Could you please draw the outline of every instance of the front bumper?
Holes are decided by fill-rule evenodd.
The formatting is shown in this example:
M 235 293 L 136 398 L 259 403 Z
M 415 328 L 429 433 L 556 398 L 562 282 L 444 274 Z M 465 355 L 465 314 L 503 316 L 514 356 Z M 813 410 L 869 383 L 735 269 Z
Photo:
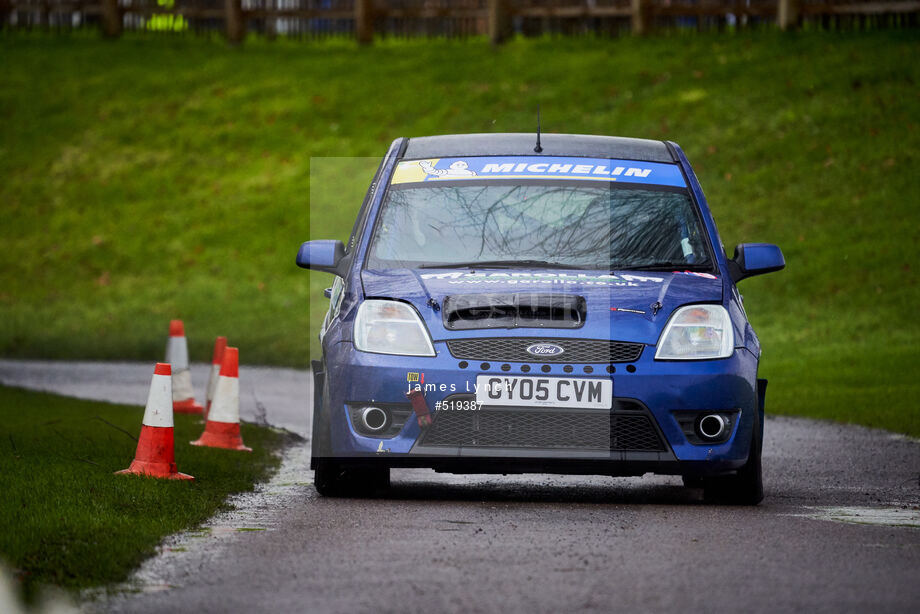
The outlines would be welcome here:
M 565 364 L 527 363 L 530 372 L 522 372 L 523 363 L 481 363 L 452 358 L 444 343 L 436 343 L 437 357 L 414 357 L 371 354 L 354 350 L 350 343 L 341 342 L 326 349 L 326 396 L 317 411 L 328 412 L 330 452 L 340 462 L 406 467 L 426 467 L 458 473 L 497 473 L 544 472 L 616 475 L 639 475 L 649 472 L 666 474 L 707 475 L 731 472 L 747 460 L 754 422 L 755 412 L 760 411 L 756 385 L 757 358 L 740 347 L 727 359 L 707 361 L 655 361 L 651 346 L 634 363 L 614 365 L 616 371 L 609 374 L 604 364 L 571 364 L 568 372 Z M 611 445 L 567 444 L 512 441 L 504 446 L 499 439 L 490 441 L 441 439 L 431 446 L 430 430 L 438 426 L 439 414 L 433 410 L 439 401 L 472 397 L 478 374 L 547 377 L 605 378 L 613 380 L 614 407 L 610 410 L 557 410 L 568 414 L 577 429 L 581 418 L 609 431 Z M 361 434 L 352 421 L 350 410 L 359 405 L 409 406 L 405 393 L 415 384 L 422 385 L 435 424 L 422 429 L 413 414 L 392 437 L 374 437 Z M 730 436 L 723 443 L 703 445 L 689 441 L 678 421 L 678 415 L 713 411 L 736 412 Z M 661 443 L 659 447 L 616 444 L 622 418 L 636 420 L 645 415 Z M 481 413 L 548 411 L 534 408 L 482 408 Z M 505 429 L 512 429 L 522 415 L 512 415 Z

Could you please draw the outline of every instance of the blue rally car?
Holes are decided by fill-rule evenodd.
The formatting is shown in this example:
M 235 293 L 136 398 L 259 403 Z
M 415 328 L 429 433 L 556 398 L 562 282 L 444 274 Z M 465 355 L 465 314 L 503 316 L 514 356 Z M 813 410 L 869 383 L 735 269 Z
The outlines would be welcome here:
M 367 193 L 348 243 L 318 239 L 301 245 L 297 265 L 334 274 L 329 310 L 321 331 L 323 359 L 312 364 L 315 381 L 312 457 L 316 489 L 323 495 L 370 492 L 388 485 L 391 468 L 420 467 L 455 473 L 551 473 L 623 476 L 651 473 L 681 475 L 688 487 L 702 487 L 706 499 L 756 505 L 762 498 L 761 455 L 766 381 L 757 378 L 761 344 L 747 319 L 736 284 L 749 276 L 780 270 L 786 265 L 778 246 L 742 243 L 728 258 L 700 186 L 682 150 L 672 142 L 580 135 L 475 134 L 396 139 L 386 154 Z

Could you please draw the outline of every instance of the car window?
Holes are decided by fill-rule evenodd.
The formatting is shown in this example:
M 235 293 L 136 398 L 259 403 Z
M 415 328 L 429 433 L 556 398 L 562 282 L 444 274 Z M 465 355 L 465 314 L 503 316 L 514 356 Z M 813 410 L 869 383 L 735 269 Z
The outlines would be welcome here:
M 374 269 L 405 268 L 462 262 L 522 260 L 546 261 L 578 268 L 594 269 L 623 268 L 650 264 L 679 266 L 712 264 L 692 201 L 684 188 L 636 187 L 609 182 L 501 181 L 476 182 L 468 180 L 464 182 L 391 186 L 379 216 L 366 266 Z

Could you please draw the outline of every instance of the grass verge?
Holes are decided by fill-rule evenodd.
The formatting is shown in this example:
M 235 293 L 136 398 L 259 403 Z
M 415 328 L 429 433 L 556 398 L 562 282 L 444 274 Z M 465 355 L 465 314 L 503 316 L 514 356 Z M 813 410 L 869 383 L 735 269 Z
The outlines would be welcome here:
M 396 135 L 533 130 L 537 101 L 542 104 L 545 131 L 669 138 L 682 144 L 701 179 L 728 250 L 739 241 L 768 241 L 782 245 L 788 270 L 741 283 L 749 316 L 763 341 L 762 375 L 771 379 L 768 407 L 773 412 L 849 421 L 920 435 L 920 327 L 916 320 L 920 185 L 916 170 L 920 148 L 919 44 L 914 30 L 863 32 L 738 32 L 614 39 L 517 40 L 496 50 L 483 41 L 388 41 L 362 50 L 346 44 L 249 41 L 243 50 L 200 39 L 127 37 L 114 43 L 83 36 L 53 37 L 14 33 L 0 36 L 0 201 L 4 210 L 0 234 L 6 258 L 0 260 L 0 353 L 7 356 L 153 359 L 161 354 L 165 322 L 172 316 L 186 319 L 193 360 L 208 360 L 212 337 L 224 333 L 247 352 L 245 362 L 306 366 L 325 307 L 321 292 L 329 276 L 300 271 L 292 264 L 297 245 L 307 238 L 347 238 L 370 174 L 361 164 L 341 173 L 316 157 L 381 156 Z M 322 185 L 310 173 L 332 168 Z
M 144 409 L 106 404 L 0 387 L 0 468 L 0 557 L 13 567 L 29 600 L 44 582 L 75 590 L 123 581 L 142 560 L 153 554 L 158 543 L 167 535 L 196 526 L 220 509 L 230 494 L 251 490 L 256 482 L 265 480 L 281 462 L 276 454 L 286 436 L 272 429 L 242 424 L 243 439 L 254 451 L 250 454 L 190 446 L 188 442 L 198 437 L 202 429 L 196 417 L 176 414 L 175 437 L 178 469 L 197 478 L 193 483 L 112 475 L 115 471 L 126 468 L 133 458 Z

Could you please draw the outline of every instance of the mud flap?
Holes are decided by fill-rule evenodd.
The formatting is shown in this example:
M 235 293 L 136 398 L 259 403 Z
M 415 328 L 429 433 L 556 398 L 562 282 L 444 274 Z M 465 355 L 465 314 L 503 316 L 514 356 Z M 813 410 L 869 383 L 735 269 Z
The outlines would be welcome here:
M 765 417 L 765 398 L 768 381 L 767 379 L 757 379 L 757 387 L 758 403 L 760 415 L 761 442 L 763 439 L 763 432 Z
M 311 367 L 313 374 L 313 400 L 314 416 L 316 412 L 316 408 L 322 403 L 322 391 L 324 384 L 325 373 L 323 369 L 323 365 L 321 361 L 311 361 Z
M 315 469 L 316 460 L 318 456 L 322 456 L 325 451 L 318 450 L 317 439 L 322 423 L 320 419 L 322 410 L 323 398 L 322 393 L 325 381 L 325 373 L 323 369 L 323 363 L 320 361 L 311 361 L 311 367 L 313 374 L 313 396 L 311 438 L 311 469 Z

